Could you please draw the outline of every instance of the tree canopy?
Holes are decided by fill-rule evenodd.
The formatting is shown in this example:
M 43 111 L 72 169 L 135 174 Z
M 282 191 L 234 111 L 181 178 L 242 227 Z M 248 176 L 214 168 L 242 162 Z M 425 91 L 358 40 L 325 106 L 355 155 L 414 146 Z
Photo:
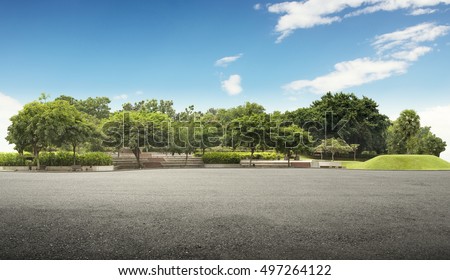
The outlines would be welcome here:
M 31 151 L 38 159 L 40 151 L 51 149 L 65 149 L 74 152 L 78 149 L 84 149 L 88 151 L 119 151 L 123 148 L 131 149 L 139 162 L 141 151 L 155 151 L 190 154 L 197 150 L 204 152 L 209 148 L 225 148 L 233 150 L 257 151 L 274 150 L 288 158 L 293 154 L 297 159 L 300 154 L 317 153 L 331 155 L 332 160 L 336 154 L 347 156 L 352 152 L 354 159 L 363 153 L 375 154 L 390 153 L 410 153 L 439 155 L 446 148 L 446 143 L 432 133 L 430 127 L 420 127 L 420 118 L 414 110 L 404 110 L 393 124 L 387 117 L 379 112 L 377 102 L 364 96 L 360 98 L 352 93 L 327 93 L 308 107 L 282 113 L 278 111 L 269 114 L 262 105 L 250 102 L 231 108 L 210 108 L 206 112 L 196 111 L 193 105 L 180 112 L 175 112 L 173 100 L 148 99 L 133 103 L 125 103 L 120 110 L 111 112 L 109 105 L 111 101 L 106 97 L 90 97 L 84 100 L 62 95 L 50 102 L 48 94 L 42 94 L 39 100 L 26 104 L 20 112 L 11 118 L 12 123 L 8 130 L 7 140 L 14 145 L 18 152 Z

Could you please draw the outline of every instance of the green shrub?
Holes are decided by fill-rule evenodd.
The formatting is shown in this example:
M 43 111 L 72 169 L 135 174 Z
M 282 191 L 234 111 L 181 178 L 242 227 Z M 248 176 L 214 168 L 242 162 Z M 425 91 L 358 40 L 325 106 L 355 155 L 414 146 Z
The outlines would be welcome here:
M 206 152 L 202 157 L 204 164 L 239 164 L 242 159 L 250 159 L 252 153 L 248 152 Z M 255 152 L 253 159 L 269 160 L 273 160 L 277 158 L 277 154 L 272 152 Z
M 73 165 L 73 154 L 68 152 L 44 152 L 39 154 L 39 160 L 41 165 L 50 166 L 69 166 Z M 35 158 L 34 163 L 36 166 L 36 160 Z
M 112 158 L 111 156 L 101 152 L 88 152 L 90 153 L 76 154 L 75 164 L 85 166 L 97 166 L 112 165 Z M 52 166 L 70 166 L 74 164 L 73 159 L 73 153 L 67 152 L 55 152 L 57 153 L 49 152 L 41 153 L 39 157 L 41 165 Z M 36 160 L 34 160 L 34 164 L 36 165 Z
M 228 152 L 207 152 L 209 153 L 205 153 L 202 157 L 204 163 L 207 164 L 239 164 L 241 159 L 240 155 L 238 153 Z
M 90 153 L 85 153 L 77 156 L 77 163 L 83 166 L 104 166 L 111 165 L 113 164 L 111 156 L 107 154 L 100 152 L 88 152 Z
M 372 158 L 377 156 L 377 155 L 376 151 L 364 151 L 361 153 L 361 157 L 364 158 Z
M 17 153 L 0 153 L 0 166 L 24 166 L 28 164 L 28 162 L 25 158 L 25 157 Z

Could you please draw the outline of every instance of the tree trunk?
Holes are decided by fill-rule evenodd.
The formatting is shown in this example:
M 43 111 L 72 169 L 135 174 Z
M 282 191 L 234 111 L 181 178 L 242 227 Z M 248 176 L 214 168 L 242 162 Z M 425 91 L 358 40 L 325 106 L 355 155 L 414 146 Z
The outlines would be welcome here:
M 39 151 L 36 145 L 34 145 L 33 148 L 33 154 L 36 160 L 37 167 L 38 171 L 40 168 L 39 153 Z
M 356 150 L 354 153 L 354 161 L 356 161 Z
M 188 157 L 188 153 L 186 151 L 185 155 L 186 153 L 185 162 L 185 166 L 187 166 Z
M 249 165 L 251 168 L 253 159 L 254 151 L 255 151 L 254 148 L 251 148 L 251 155 Z
M 332 151 L 332 161 L 334 161 L 334 153 Z
M 289 150 L 287 154 L 288 166 L 289 168 L 290 166 L 290 159 L 291 151 Z
M 138 168 L 140 169 L 142 168 L 140 160 L 140 149 L 138 146 L 137 148 L 133 148 L 132 150 L 137 160 Z
M 76 165 L 76 145 L 73 145 L 73 165 Z

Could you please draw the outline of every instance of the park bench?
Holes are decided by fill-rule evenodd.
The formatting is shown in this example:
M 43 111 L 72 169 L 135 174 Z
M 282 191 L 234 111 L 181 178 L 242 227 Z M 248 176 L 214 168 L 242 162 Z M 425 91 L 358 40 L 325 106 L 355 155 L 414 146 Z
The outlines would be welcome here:
M 322 168 L 342 168 L 342 163 L 340 162 L 319 162 L 319 167 Z

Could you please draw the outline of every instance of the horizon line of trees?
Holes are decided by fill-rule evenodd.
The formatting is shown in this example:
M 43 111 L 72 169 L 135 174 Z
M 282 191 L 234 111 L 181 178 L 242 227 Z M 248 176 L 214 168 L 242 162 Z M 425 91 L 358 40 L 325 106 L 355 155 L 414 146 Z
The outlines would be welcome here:
M 271 149 L 283 154 L 288 158 L 306 153 L 323 155 L 328 153 L 334 161 L 335 154 L 346 155 L 352 154 L 354 159 L 363 153 L 380 154 L 388 153 L 429 154 L 439 156 L 446 146 L 444 141 L 431 132 L 431 127 L 420 127 L 420 118 L 414 110 L 404 110 L 396 121 L 392 122 L 378 111 L 378 104 L 372 99 L 365 97 L 359 98 L 352 93 L 327 93 L 308 107 L 282 113 L 278 111 L 268 114 L 263 106 L 256 103 L 249 103 L 228 109 L 220 108 L 212 108 L 204 112 L 196 111 L 193 105 L 180 112 L 175 111 L 172 100 L 143 100 L 134 104 L 124 103 L 122 109 L 112 112 L 109 106 L 111 100 L 106 97 L 90 97 L 85 100 L 79 100 L 63 94 L 50 102 L 48 94 L 41 94 L 38 100 L 25 105 L 19 113 L 11 118 L 11 124 L 6 138 L 21 155 L 25 150 L 33 153 L 39 166 L 39 153 L 44 150 L 69 150 L 73 152 L 74 158 L 77 150 L 83 149 L 87 151 L 119 151 L 125 147 L 132 150 L 139 164 L 142 151 L 160 151 L 169 153 L 188 154 L 200 149 L 204 154 L 206 149 L 213 147 L 228 147 L 233 150 L 242 149 L 250 150 L 252 154 L 257 150 L 263 151 Z

